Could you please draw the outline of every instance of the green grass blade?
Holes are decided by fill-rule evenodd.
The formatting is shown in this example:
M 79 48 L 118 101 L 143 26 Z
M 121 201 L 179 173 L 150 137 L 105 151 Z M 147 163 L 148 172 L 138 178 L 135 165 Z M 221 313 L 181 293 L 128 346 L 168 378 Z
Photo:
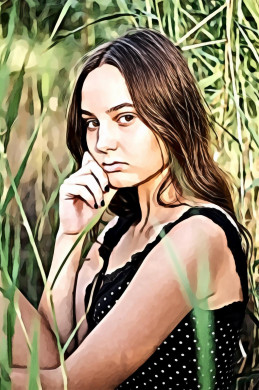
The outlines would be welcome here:
M 63 20 L 67 13 L 70 7 L 74 2 L 74 0 L 68 0 L 63 7 L 58 19 L 52 33 L 50 37 L 50 40 L 52 40 L 58 29 Z
M 198 372 L 199 382 L 203 390 L 207 390 L 212 384 L 212 376 L 215 371 L 215 365 L 213 359 L 213 354 L 209 351 L 215 351 L 215 346 L 210 332 L 214 330 L 214 323 L 212 314 L 208 307 L 207 299 L 203 299 L 203 302 L 199 304 L 199 299 L 195 296 L 209 296 L 209 289 L 210 277 L 209 262 L 207 256 L 208 251 L 204 247 L 205 243 L 203 243 L 202 253 L 198 257 L 198 267 L 197 280 L 198 282 L 196 294 L 193 293 L 189 281 L 185 272 L 182 268 L 181 263 L 174 250 L 170 241 L 164 232 L 161 232 L 160 236 L 165 239 L 164 244 L 172 261 L 172 266 L 179 282 L 183 294 L 190 303 L 193 308 L 193 313 L 197 320 L 192 322 L 195 329 L 195 334 L 198 340 L 197 347 L 197 355 L 198 365 L 202 368 Z M 212 323 L 211 329 L 208 327 L 209 323 Z M 202 304 L 203 308 L 202 309 L 198 306 Z
M 28 367 L 29 369 L 29 383 L 28 390 L 33 390 L 38 389 L 39 379 L 39 371 L 38 350 L 39 338 L 40 330 L 38 324 L 35 323 L 33 335 L 32 346 L 30 361 L 30 363 Z
M 101 214 L 103 214 L 104 210 L 104 209 L 100 210 L 99 211 L 85 227 L 79 235 L 75 242 L 65 257 L 60 266 L 51 285 L 50 289 L 52 290 L 55 283 L 60 273 L 68 258 L 72 252 L 83 236 L 87 234 L 97 222 L 100 218 Z
M 209 86 L 213 85 L 217 80 L 222 78 L 222 72 L 220 69 L 219 71 L 215 73 L 212 75 L 200 80 L 198 84 L 199 84 L 200 88 L 204 90 L 206 88 Z
M 18 171 L 15 177 L 14 182 L 16 187 L 18 187 L 22 176 L 24 172 L 33 147 L 37 138 L 41 124 L 46 114 L 46 111 L 41 114 L 38 124 L 33 132 L 29 141 L 29 145 Z M 14 195 L 14 191 L 12 186 L 11 186 L 8 191 L 4 203 L 1 208 L 1 215 L 3 215 L 6 211 L 7 207 Z
M 239 25 L 236 21 L 236 25 L 237 25 L 245 40 L 247 42 L 248 46 L 253 54 L 254 54 L 254 56 L 258 64 L 259 64 L 259 55 L 257 53 L 255 48 L 244 31 L 241 26 L 242 25 Z
M 83 25 L 73 30 L 61 33 L 54 38 L 57 40 L 59 40 L 65 38 L 78 32 L 90 26 L 101 22 L 115 19 L 126 16 L 133 16 L 137 17 L 139 15 L 132 13 L 116 13 L 112 14 L 108 14 L 102 17 L 97 19 L 92 22 L 83 24 Z M 49 49 L 53 47 L 55 43 L 54 41 L 54 44 L 50 44 L 52 45 L 47 48 Z
M 30 226 L 27 218 L 24 211 L 19 194 L 18 194 L 16 186 L 10 168 L 7 158 L 6 161 L 6 170 L 11 181 L 11 184 L 13 188 L 17 204 L 18 204 L 25 228 L 26 228 L 30 242 L 34 252 L 38 265 L 44 284 L 46 284 L 46 275 L 40 258 L 38 250 L 36 246 Z
M 184 9 L 181 7 L 180 6 L 180 11 L 185 15 L 193 22 L 194 22 L 196 26 L 198 23 L 196 19 L 195 19 L 193 15 L 192 15 Z M 214 36 L 211 32 L 204 28 L 203 27 L 200 31 L 204 33 L 210 40 L 213 40 Z
M 7 92 L 9 83 L 9 69 L 7 65 L 6 64 L 2 64 L 1 66 L 0 73 L 0 107 L 2 107 L 4 98 Z
M 226 39 L 221 39 L 219 40 L 209 41 L 195 44 L 186 46 L 183 46 L 181 49 L 184 51 L 192 49 L 195 49 L 200 47 L 205 46 L 213 45 L 226 42 Z
M 25 72 L 24 67 L 25 66 L 23 66 L 14 85 L 14 87 L 11 92 L 9 99 L 9 104 L 7 112 L 6 119 L 7 130 L 5 135 L 4 146 L 4 150 L 6 151 L 9 141 L 11 128 L 16 118 L 17 118 L 20 102 L 23 86 L 23 80 Z
M 200 27 L 207 23 L 207 22 L 223 10 L 227 5 L 227 3 L 224 4 L 209 15 L 206 17 L 199 23 L 188 32 L 181 38 L 180 38 L 176 44 L 177 45 L 178 45 L 188 38 L 190 36 L 195 32 L 200 29 Z
M 12 8 L 10 14 L 8 25 L 8 34 L 6 38 L 6 48 L 4 52 L 3 50 L 3 56 L 1 59 L 1 63 L 4 64 L 6 63 L 10 54 L 11 48 L 12 43 L 14 38 L 15 22 L 15 20 L 17 17 L 17 12 L 18 2 L 13 2 Z

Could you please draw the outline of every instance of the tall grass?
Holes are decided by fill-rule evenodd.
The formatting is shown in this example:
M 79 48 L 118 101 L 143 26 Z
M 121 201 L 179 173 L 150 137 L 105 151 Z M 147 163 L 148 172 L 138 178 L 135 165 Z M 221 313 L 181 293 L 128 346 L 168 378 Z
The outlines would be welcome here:
M 1 3 L 0 88 L 0 249 L 5 295 L 10 301 L 3 325 L 7 338 L 1 341 L 0 358 L 0 389 L 11 389 L 9 378 L 12 357 L 11 342 L 15 317 L 19 315 L 19 310 L 14 301 L 14 291 L 16 285 L 33 305 L 37 308 L 51 262 L 58 225 L 58 192 L 63 180 L 76 168 L 67 150 L 65 140 L 65 113 L 75 75 L 73 67 L 86 51 L 91 49 L 101 42 L 117 37 L 131 27 L 152 27 L 169 36 L 182 50 L 216 121 L 217 139 L 213 137 L 214 160 L 233 177 L 234 203 L 238 218 L 249 230 L 254 240 L 254 253 L 248 269 L 250 299 L 247 309 L 242 336 L 244 350 L 235 369 L 236 381 L 235 390 L 254 389 L 258 386 L 259 309 L 258 304 L 258 249 L 259 243 L 258 218 L 259 157 L 258 112 L 258 39 L 259 5 L 255 0 L 217 0 L 208 2 L 203 0 L 170 1 L 146 0 L 130 1 L 116 0 L 78 2 L 73 0 L 55 2 L 28 0 Z M 29 388 L 37 389 L 37 336 L 29 347 L 32 353 Z M 59 352 L 63 357 L 69 341 Z M 105 214 L 104 221 L 111 218 Z

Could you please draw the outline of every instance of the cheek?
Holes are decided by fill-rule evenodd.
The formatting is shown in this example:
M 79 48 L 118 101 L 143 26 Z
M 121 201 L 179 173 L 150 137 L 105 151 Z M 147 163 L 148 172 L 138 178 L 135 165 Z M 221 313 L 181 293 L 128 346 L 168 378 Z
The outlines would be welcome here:
M 159 146 L 155 137 L 151 130 L 145 126 L 137 126 L 131 134 L 128 134 L 128 140 L 131 145 L 137 149 L 135 150 L 142 150 L 146 152 L 148 151 L 153 153 L 157 151 L 158 148 L 159 150 Z
M 146 159 L 147 163 L 154 167 L 154 166 L 161 165 L 162 161 L 162 159 L 163 149 L 159 145 L 156 138 L 152 136 L 148 138 L 150 139 L 146 139 L 142 141 L 143 148 L 142 155 L 143 153 L 143 158 Z
M 86 138 L 86 143 L 88 147 L 89 150 L 94 150 L 95 145 L 96 141 L 94 136 L 89 132 L 87 132 L 86 135 L 85 140 Z
M 150 144 L 146 143 L 143 143 L 141 148 L 136 148 L 134 153 L 133 156 L 133 162 L 135 158 L 136 164 L 139 168 L 139 172 L 142 176 L 142 174 L 146 175 L 150 175 L 159 170 L 160 170 L 163 164 L 162 155 L 161 157 L 161 152 L 158 146 L 151 143 Z M 139 149 L 139 153 L 136 152 Z
M 145 169 L 152 170 L 156 168 L 160 169 L 163 162 L 162 157 L 162 153 L 165 157 L 163 146 L 159 144 L 156 138 L 153 134 L 150 129 L 144 128 L 144 129 L 140 127 L 137 132 L 134 132 L 134 136 L 129 137 L 127 143 L 124 143 L 128 145 L 128 150 L 130 150 L 134 160 L 139 162 L 139 166 L 145 167 Z

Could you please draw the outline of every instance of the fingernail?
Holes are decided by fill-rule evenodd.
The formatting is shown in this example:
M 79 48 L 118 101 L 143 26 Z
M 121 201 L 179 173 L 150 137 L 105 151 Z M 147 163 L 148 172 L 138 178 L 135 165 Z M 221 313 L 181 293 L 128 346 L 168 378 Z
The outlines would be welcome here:
M 108 192 L 110 188 L 109 189 L 109 185 L 106 185 L 105 187 L 105 191 Z
M 101 206 L 103 207 L 105 204 L 104 200 L 101 201 Z
M 97 203 L 95 203 L 94 206 L 95 209 L 99 208 L 98 207 Z

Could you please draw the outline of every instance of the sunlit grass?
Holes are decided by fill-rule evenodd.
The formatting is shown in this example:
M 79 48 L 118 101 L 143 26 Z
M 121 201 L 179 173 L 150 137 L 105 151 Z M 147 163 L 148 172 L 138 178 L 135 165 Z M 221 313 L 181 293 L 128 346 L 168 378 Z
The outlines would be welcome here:
M 61 2 L 54 7 L 35 0 L 26 2 L 1 2 L 2 40 L 0 44 L 0 103 L 0 190 L 0 252 L 5 294 L 10 303 L 5 316 L 4 331 L 6 338 L 1 341 L 0 360 L 1 389 L 10 389 L 11 341 L 15 319 L 20 314 L 14 300 L 15 286 L 19 287 L 36 308 L 46 282 L 46 275 L 50 267 L 58 225 L 58 191 L 63 181 L 74 169 L 72 158 L 68 155 L 65 140 L 65 113 L 75 75 L 73 67 L 85 52 L 100 42 L 118 36 L 130 27 L 153 27 L 170 37 L 182 50 L 217 123 L 216 128 L 218 140 L 213 138 L 213 148 L 215 159 L 222 168 L 231 173 L 234 180 L 234 204 L 238 219 L 248 228 L 254 239 L 254 254 L 248 268 L 250 297 L 245 324 L 253 331 L 249 335 L 244 332 L 242 337 L 248 355 L 241 358 L 235 371 L 238 378 L 235 389 L 252 389 L 256 387 L 256 375 L 258 356 L 258 247 L 258 183 L 259 146 L 258 123 L 258 56 L 256 42 L 258 38 L 258 4 L 252 0 L 220 1 L 189 0 L 185 2 L 157 1 L 142 0 L 137 2 L 120 1 L 113 3 L 109 1 L 83 3 L 71 1 Z M 38 377 L 37 346 L 36 332 L 31 343 L 30 388 L 34 389 Z M 179 272 L 181 284 L 189 299 L 196 299 L 179 267 L 173 249 L 166 245 L 173 264 Z M 201 346 L 209 337 L 206 326 L 209 312 L 197 311 L 197 316 L 204 315 L 196 332 Z M 66 386 L 66 376 L 64 354 L 83 318 L 82 318 L 63 347 L 60 343 L 56 325 L 56 335 L 63 368 L 64 390 Z M 84 229 L 81 237 L 85 236 L 95 223 L 96 219 Z M 54 316 L 54 308 L 51 292 L 54 282 L 48 292 Z M 209 360 L 204 360 L 200 365 L 208 371 Z M 203 385 L 205 390 L 209 385 L 207 381 Z M 61 264 L 67 260 L 69 252 Z M 205 381 L 211 380 L 206 376 Z

